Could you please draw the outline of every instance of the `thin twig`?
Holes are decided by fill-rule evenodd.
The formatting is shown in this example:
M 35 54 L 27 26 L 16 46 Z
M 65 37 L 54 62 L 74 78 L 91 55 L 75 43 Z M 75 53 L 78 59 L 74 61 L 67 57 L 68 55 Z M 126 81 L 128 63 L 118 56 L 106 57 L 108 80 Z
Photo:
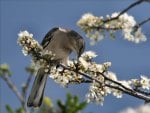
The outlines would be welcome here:
M 146 19 L 134 26 L 134 30 L 137 31 L 138 28 L 143 25 L 149 21 L 150 21 L 150 18 L 148 18 Z
M 26 97 L 28 88 L 32 79 L 33 75 L 30 74 L 27 79 L 25 85 L 22 90 L 24 90 L 22 92 L 25 99 Z
M 146 0 L 139 0 L 135 2 L 130 5 L 119 13 L 118 16 L 108 19 L 107 19 L 102 22 L 106 23 L 110 21 L 118 19 L 120 16 L 132 8 L 139 4 L 140 4 Z
M 144 24 L 149 21 L 150 21 L 150 17 L 146 19 L 138 24 L 138 26 L 140 26 Z

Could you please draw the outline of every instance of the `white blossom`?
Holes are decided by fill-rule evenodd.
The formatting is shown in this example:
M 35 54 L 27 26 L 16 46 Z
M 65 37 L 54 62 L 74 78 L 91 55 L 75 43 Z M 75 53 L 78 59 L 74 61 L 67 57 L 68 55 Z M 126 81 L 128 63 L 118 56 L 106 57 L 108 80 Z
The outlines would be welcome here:
M 85 70 L 89 70 L 88 69 L 90 65 L 90 63 L 86 61 L 83 57 L 80 57 L 79 60 L 82 66 Z
M 147 40 L 146 36 L 142 33 L 141 28 L 138 28 L 136 32 L 135 33 L 135 43 L 140 43 L 138 42 L 146 41 Z
M 135 26 L 136 24 L 136 22 L 133 16 L 131 16 L 126 13 L 122 14 L 119 18 L 119 20 L 122 24 L 122 27 L 125 28 L 131 28 Z
M 53 79 L 56 83 L 58 83 L 63 86 L 66 86 L 70 83 L 75 83 L 80 81 L 80 80 L 84 77 L 80 75 L 76 75 L 78 74 L 74 72 L 69 70 L 61 70 L 56 68 L 56 66 L 52 66 L 54 67 L 51 67 L 51 71 L 49 77 Z
M 129 81 L 122 80 L 117 82 L 119 82 L 120 83 L 124 86 L 130 89 L 132 89 L 132 88 Z
M 33 34 L 29 33 L 26 29 L 25 31 L 20 31 L 20 34 L 19 32 L 18 37 L 21 37 L 19 38 L 24 37 L 33 37 Z
M 103 64 L 106 69 L 107 69 L 113 64 L 110 62 L 104 62 Z
M 45 57 L 50 60 L 54 60 L 55 56 L 54 52 L 53 54 L 52 51 L 46 50 L 47 51 L 42 51 L 41 55 L 44 57 Z
M 126 40 L 136 43 L 145 42 L 147 39 L 145 35 L 141 32 L 141 28 L 138 28 L 137 31 L 133 31 L 135 30 L 131 28 L 125 28 L 124 30 L 123 28 L 124 39 L 128 39 Z
M 143 75 L 139 78 L 141 79 L 132 79 L 127 82 L 133 87 L 136 88 L 140 88 L 150 90 L 150 79 Z
M 119 13 L 118 12 L 114 12 L 113 14 L 112 12 L 111 18 L 117 17 Z M 107 15 L 106 16 L 107 18 Z M 110 16 L 109 15 L 109 17 L 110 17 Z
M 118 98 L 122 98 L 122 96 L 123 96 L 121 91 L 119 90 L 117 90 L 113 89 L 112 92 L 114 96 Z
M 117 77 L 115 73 L 110 71 L 107 71 L 106 76 L 112 80 L 117 81 Z
M 141 78 L 140 83 L 143 89 L 148 89 L 149 91 L 150 87 L 150 79 L 149 79 L 145 76 L 141 76 Z
M 23 48 L 22 51 L 22 52 L 24 55 L 25 56 L 29 55 L 28 54 L 28 50 Z
M 42 48 L 39 43 L 35 40 L 33 38 L 33 34 L 31 34 L 27 31 L 23 31 L 18 34 L 18 38 L 17 42 L 19 45 L 23 47 L 22 51 L 25 56 L 29 54 L 33 54 L 33 52 L 35 52 L 39 53 L 42 49 Z
M 98 19 L 99 18 L 90 13 L 86 13 L 86 15 L 85 13 L 79 21 L 78 20 L 78 25 L 86 25 L 86 23 L 89 27 L 90 26 L 96 25 L 96 23 Z
M 89 60 L 96 57 L 97 56 L 95 52 L 91 51 L 87 51 L 85 52 L 80 56 L 82 57 L 86 60 Z
M 93 102 L 97 102 L 95 103 L 99 104 L 103 105 L 104 97 L 105 93 L 102 88 L 96 86 L 98 85 L 99 86 L 94 80 L 93 82 L 90 86 L 88 95 L 87 93 L 86 95 L 86 99 L 88 103 Z

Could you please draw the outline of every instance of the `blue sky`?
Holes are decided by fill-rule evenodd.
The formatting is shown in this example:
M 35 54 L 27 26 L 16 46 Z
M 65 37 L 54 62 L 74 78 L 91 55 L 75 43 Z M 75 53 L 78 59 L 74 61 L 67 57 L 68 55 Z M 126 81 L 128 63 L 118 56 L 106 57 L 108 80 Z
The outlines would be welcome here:
M 0 3 L 0 62 L 10 64 L 11 70 L 13 73 L 12 79 L 19 89 L 21 89 L 21 83 L 26 80 L 28 74 L 25 72 L 24 67 L 29 65 L 31 59 L 30 57 L 26 57 L 22 54 L 21 49 L 17 44 L 17 34 L 23 30 L 27 30 L 33 34 L 36 40 L 41 41 L 46 33 L 53 27 L 58 26 L 73 29 L 82 35 L 86 41 L 86 50 L 91 50 L 96 52 L 99 56 L 95 59 L 98 63 L 102 63 L 106 61 L 112 61 L 112 66 L 110 70 L 117 74 L 119 79 L 126 79 L 136 78 L 143 74 L 149 77 L 150 73 L 150 64 L 149 60 L 150 56 L 150 39 L 149 41 L 150 32 L 149 34 L 150 27 L 149 23 L 145 24 L 142 28 L 148 39 L 147 42 L 136 44 L 127 41 L 123 39 L 122 33 L 117 33 L 116 39 L 114 41 L 107 36 L 104 40 L 98 43 L 94 46 L 89 46 L 89 40 L 76 24 L 76 23 L 84 13 L 90 12 L 98 16 L 104 16 L 110 14 L 114 12 L 119 11 L 127 6 L 136 0 L 122 0 L 124 1 L 116 0 L 96 0 L 92 1 L 88 0 L 87 1 L 83 0 L 81 1 L 77 0 L 75 1 L 65 0 L 61 1 L 47 0 L 40 1 L 30 0 L 25 1 L 21 0 L 1 0 Z M 102 113 L 117 113 L 124 108 L 129 107 L 134 107 L 142 104 L 142 101 L 130 96 L 124 95 L 122 99 L 116 99 L 115 97 L 111 96 L 106 97 L 103 106 L 98 105 L 94 104 L 89 104 L 87 108 L 83 111 L 86 113 L 88 112 L 97 113 L 101 112 Z M 82 85 L 72 85 L 68 88 L 64 88 L 55 83 L 53 80 L 49 79 L 46 86 L 45 95 L 51 98 L 55 104 L 56 99 L 60 99 L 65 100 L 65 96 L 68 91 L 72 94 L 80 96 L 82 102 L 85 98 L 85 95 L 88 90 L 88 84 Z M 0 109 L 5 113 L 5 104 L 9 104 L 15 108 L 17 108 L 20 104 L 16 97 L 12 92 L 7 86 L 4 81 L 0 80 L 0 91 L 1 100 Z M 142 4 L 132 9 L 128 13 L 134 16 L 136 20 L 140 22 L 144 19 L 149 17 L 150 5 L 147 3 L 142 3 Z

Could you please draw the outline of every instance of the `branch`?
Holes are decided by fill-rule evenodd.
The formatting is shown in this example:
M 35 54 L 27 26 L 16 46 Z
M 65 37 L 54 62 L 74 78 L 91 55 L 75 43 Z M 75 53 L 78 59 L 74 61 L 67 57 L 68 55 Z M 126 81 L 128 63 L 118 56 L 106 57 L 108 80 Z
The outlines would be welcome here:
M 146 96 L 141 93 L 139 93 L 133 90 L 126 87 L 120 83 L 117 82 L 110 79 L 105 76 L 104 75 L 105 79 L 106 79 L 118 85 L 119 85 L 119 86 L 116 86 L 104 83 L 106 84 L 104 85 L 110 88 L 116 89 L 130 95 L 143 100 L 146 102 L 150 102 L 150 98 Z M 102 84 L 102 82 L 101 82 L 95 78 L 91 77 L 88 75 L 79 71 L 77 71 L 74 69 L 72 69 L 61 64 L 59 64 L 60 66 L 67 70 L 76 72 L 77 73 L 83 76 L 88 79 L 89 79 L 90 82 L 90 80 L 93 81 L 94 80 L 96 82 L 100 84 Z M 98 73 L 102 75 L 104 74 Z M 120 86 L 121 86 L 122 87 L 118 87 Z

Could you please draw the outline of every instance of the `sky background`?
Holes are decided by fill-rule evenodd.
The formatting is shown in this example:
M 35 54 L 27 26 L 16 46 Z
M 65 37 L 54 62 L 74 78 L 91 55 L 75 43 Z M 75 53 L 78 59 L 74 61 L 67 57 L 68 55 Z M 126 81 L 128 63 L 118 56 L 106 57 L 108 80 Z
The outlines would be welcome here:
M 150 56 L 150 42 L 149 37 L 150 23 L 145 24 L 142 28 L 148 39 L 147 42 L 136 44 L 124 40 L 122 34 L 118 33 L 115 40 L 113 40 L 108 36 L 102 41 L 98 43 L 94 46 L 90 46 L 89 41 L 84 34 L 76 24 L 76 23 L 84 13 L 90 12 L 98 16 L 103 16 L 117 12 L 125 8 L 130 4 L 137 0 L 78 0 L 74 1 L 68 0 L 59 1 L 53 0 L 45 0 L 41 1 L 29 0 L 24 1 L 22 0 L 0 0 L 0 63 L 8 63 L 13 74 L 11 78 L 20 90 L 21 88 L 21 84 L 27 79 L 28 73 L 25 72 L 24 68 L 30 64 L 31 58 L 23 55 L 21 51 L 21 47 L 17 43 L 17 35 L 20 31 L 27 30 L 31 33 L 33 33 L 35 39 L 41 42 L 45 34 L 52 28 L 56 26 L 60 26 L 65 28 L 69 28 L 74 30 L 81 34 L 84 38 L 86 42 L 86 50 L 91 50 L 96 52 L 99 56 L 94 60 L 98 63 L 102 63 L 108 61 L 112 61 L 112 66 L 109 70 L 115 72 L 120 80 L 126 80 L 134 78 L 138 78 L 141 74 L 150 77 L 150 64 L 149 60 Z M 135 107 L 143 104 L 143 102 L 133 97 L 127 96 L 129 95 L 124 95 L 122 99 L 117 99 L 112 96 L 108 96 L 105 98 L 104 105 L 102 106 L 94 104 L 89 104 L 83 113 L 119 113 L 123 109 L 130 107 Z M 66 94 L 69 92 L 74 95 L 78 95 L 82 102 L 85 98 L 85 95 L 88 90 L 88 84 L 76 85 L 72 85 L 67 88 L 64 88 L 54 82 L 53 80 L 49 79 L 46 86 L 45 95 L 51 98 L 54 103 L 55 103 L 57 99 L 65 100 Z M 6 113 L 5 108 L 5 104 L 10 104 L 14 108 L 20 107 L 20 104 L 16 97 L 8 87 L 4 81 L 0 79 L 0 108 L 2 113 Z M 127 12 L 134 17 L 139 22 L 149 17 L 150 7 L 150 3 L 143 3 Z

